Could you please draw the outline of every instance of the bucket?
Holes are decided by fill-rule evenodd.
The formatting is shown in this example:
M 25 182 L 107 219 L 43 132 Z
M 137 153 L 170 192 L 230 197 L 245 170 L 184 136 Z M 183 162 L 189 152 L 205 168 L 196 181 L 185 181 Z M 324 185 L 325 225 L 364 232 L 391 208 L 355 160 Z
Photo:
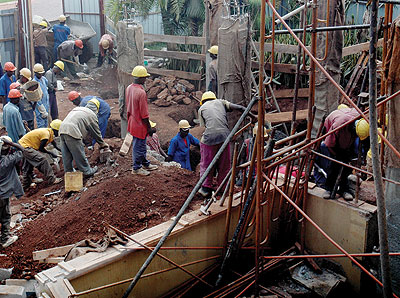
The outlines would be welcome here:
M 80 191 L 83 187 L 83 173 L 79 171 L 75 171 L 77 172 L 66 172 L 65 175 L 64 179 L 65 183 L 65 192 L 76 191 Z
M 43 93 L 38 82 L 31 80 L 24 84 L 22 87 L 24 91 L 24 94 L 27 99 L 32 102 L 37 102 L 41 100 L 43 95 Z

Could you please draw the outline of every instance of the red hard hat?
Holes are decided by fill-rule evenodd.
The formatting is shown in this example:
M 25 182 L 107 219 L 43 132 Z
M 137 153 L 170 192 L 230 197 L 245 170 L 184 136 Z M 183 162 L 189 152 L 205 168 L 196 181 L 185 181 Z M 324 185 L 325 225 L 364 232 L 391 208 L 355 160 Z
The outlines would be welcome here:
M 11 98 L 18 98 L 22 97 L 22 95 L 19 90 L 15 89 L 11 89 L 9 92 L 8 97 Z
M 82 40 L 78 39 L 76 41 L 75 39 L 75 44 L 78 48 L 83 49 L 83 44 Z
M 68 99 L 71 101 L 75 100 L 77 98 L 82 94 L 80 93 L 79 93 L 76 91 L 70 91 L 68 95 Z
M 15 71 L 17 69 L 12 62 L 6 62 L 4 66 L 4 70 L 7 71 Z
M 18 82 L 13 82 L 10 86 L 10 90 L 15 89 L 21 86 L 22 85 Z

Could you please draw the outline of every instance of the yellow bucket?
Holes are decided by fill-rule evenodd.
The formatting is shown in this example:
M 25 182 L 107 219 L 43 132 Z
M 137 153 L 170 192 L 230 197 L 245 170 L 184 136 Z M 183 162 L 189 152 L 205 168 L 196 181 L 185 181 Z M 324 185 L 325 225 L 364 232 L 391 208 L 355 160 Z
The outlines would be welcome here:
M 80 191 L 83 187 L 83 173 L 79 171 L 75 171 L 77 172 L 66 172 L 65 175 L 64 179 L 65 183 L 65 192 L 76 191 Z

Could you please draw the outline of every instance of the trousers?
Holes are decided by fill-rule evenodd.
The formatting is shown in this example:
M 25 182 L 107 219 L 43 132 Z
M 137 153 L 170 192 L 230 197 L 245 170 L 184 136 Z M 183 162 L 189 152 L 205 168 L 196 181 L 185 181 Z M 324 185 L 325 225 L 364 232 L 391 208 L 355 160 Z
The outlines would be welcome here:
M 64 167 L 64 172 L 71 172 L 74 170 L 73 165 L 74 160 L 79 171 L 83 172 L 83 175 L 90 175 L 92 170 L 86 157 L 84 149 L 84 144 L 82 140 L 76 139 L 70 136 L 65 134 L 61 134 L 61 148 Z
M 36 168 L 44 175 L 46 180 L 50 183 L 54 182 L 56 178 L 53 170 L 51 166 L 46 158 L 44 154 L 32 148 L 25 148 L 23 152 L 24 159 L 23 163 L 22 172 L 22 184 L 24 188 L 29 187 L 32 181 L 33 177 L 33 169 Z
M 132 153 L 133 169 L 136 170 L 141 169 L 142 165 L 146 166 L 146 167 L 150 165 L 150 163 L 146 158 L 146 154 L 147 150 L 146 145 L 146 139 L 142 139 L 135 137 L 133 137 L 132 146 Z
M 38 63 L 42 64 L 44 68 L 44 70 L 47 70 L 48 68 L 48 60 L 47 56 L 46 47 L 42 46 L 37 46 L 39 47 L 34 47 L 35 62 Z
M 49 99 L 50 113 L 52 120 L 58 119 L 58 107 L 57 103 L 56 94 L 55 92 L 49 92 Z
M 11 217 L 10 204 L 10 200 L 11 199 L 8 198 L 4 199 L 0 199 L 0 213 L 1 233 L 1 243 L 3 243 L 7 241 L 7 240 L 10 236 L 10 229 Z
M 213 183 L 213 179 L 215 171 L 217 171 L 217 180 L 218 186 L 221 184 L 225 177 L 228 173 L 230 169 L 230 146 L 229 144 L 225 149 L 217 162 L 216 166 L 210 171 L 202 185 L 204 187 L 212 188 Z M 207 145 L 200 142 L 200 151 L 201 155 L 200 166 L 200 177 L 202 176 L 208 167 L 218 151 L 222 144 L 212 145 Z

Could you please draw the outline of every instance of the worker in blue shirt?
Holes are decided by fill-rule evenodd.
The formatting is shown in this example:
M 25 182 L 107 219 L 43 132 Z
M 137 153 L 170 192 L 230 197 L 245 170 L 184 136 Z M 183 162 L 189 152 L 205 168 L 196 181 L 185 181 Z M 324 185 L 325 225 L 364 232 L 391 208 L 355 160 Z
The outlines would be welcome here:
M 199 140 L 189 133 L 190 126 L 188 120 L 180 120 L 179 123 L 179 133 L 171 140 L 168 151 L 168 157 L 165 161 L 174 161 L 180 164 L 183 169 L 191 170 L 190 157 L 190 145 L 198 146 L 199 148 L 200 144 Z
M 53 25 L 54 43 L 54 57 L 57 58 L 57 49 L 60 44 L 68 39 L 68 37 L 71 33 L 70 29 L 66 24 L 65 26 L 66 18 L 63 14 L 59 16 L 59 22 L 61 23 Z
M 4 70 L 5 72 L 3 76 L 1 77 L 0 82 L 0 97 L 4 107 L 10 100 L 8 96 L 8 94 L 10 90 L 10 85 L 14 82 L 16 82 L 16 78 L 14 74 L 15 70 L 17 69 L 12 62 L 6 62 L 4 66 Z
M 22 95 L 19 90 L 13 89 L 9 91 L 10 102 L 5 105 L 3 109 L 3 123 L 6 128 L 8 135 L 14 143 L 17 143 L 20 138 L 26 133 L 21 115 L 19 111 L 19 107 L 18 107 L 20 99 Z
M 38 128 L 48 128 L 49 104 L 48 81 L 44 75 L 45 71 L 43 65 L 39 64 L 35 64 L 33 69 L 35 74 L 33 80 L 38 82 L 41 88 L 42 92 L 42 96 L 41 100 L 37 102 L 35 109 L 36 121 Z
M 111 114 L 111 110 L 109 104 L 105 101 L 99 97 L 95 96 L 87 96 L 83 98 L 81 98 L 81 94 L 76 91 L 71 91 L 68 95 L 69 100 L 72 101 L 73 104 L 77 106 L 85 107 L 89 101 L 89 100 L 93 99 L 97 99 L 99 101 L 100 105 L 98 108 L 99 110 L 97 115 L 98 117 L 100 131 L 103 138 L 105 137 L 105 135 L 109 119 Z M 95 142 L 93 140 L 93 146 Z

